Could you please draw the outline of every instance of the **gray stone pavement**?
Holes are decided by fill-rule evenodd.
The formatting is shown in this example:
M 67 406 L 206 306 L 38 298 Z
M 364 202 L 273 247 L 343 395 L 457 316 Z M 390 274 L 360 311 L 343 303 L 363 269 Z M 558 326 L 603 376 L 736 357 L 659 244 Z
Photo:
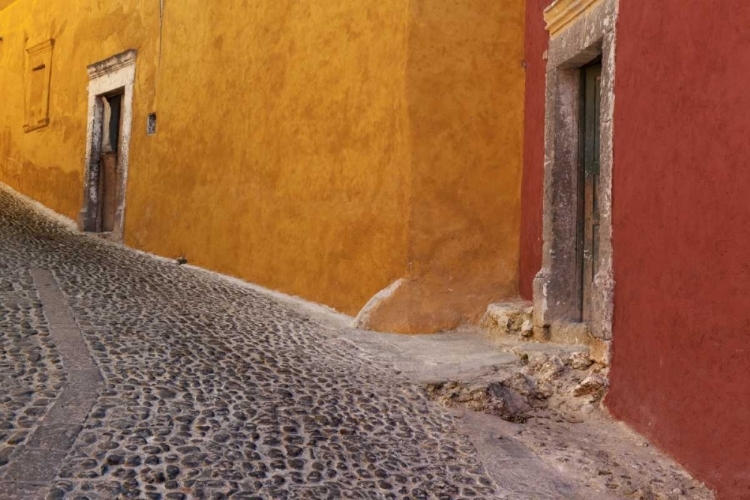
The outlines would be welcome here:
M 613 498 L 595 483 L 577 477 L 544 454 L 548 448 L 568 449 L 568 443 L 550 438 L 553 421 L 523 428 L 490 416 L 445 408 L 430 400 L 423 383 L 440 379 L 483 379 L 518 366 L 517 356 L 496 350 L 484 339 L 459 334 L 425 337 L 390 336 L 348 329 L 345 318 L 196 269 L 144 255 L 114 244 L 68 230 L 0 188 L 0 499 L 301 499 L 598 499 Z M 580 425 L 576 431 L 561 426 L 560 437 L 577 431 L 586 449 L 596 449 L 589 441 L 604 441 L 611 433 L 611 426 L 598 433 Z M 592 469 L 591 460 L 570 454 L 562 459 L 582 470 Z
M 195 498 L 506 498 L 486 473 L 470 440 L 457 430 L 453 415 L 428 400 L 420 386 L 393 375 L 392 369 L 360 357 L 355 347 L 334 341 L 314 319 L 263 294 L 187 268 L 160 261 L 97 239 L 71 233 L 0 189 L 0 455 L 0 498 L 101 499 L 127 498 L 172 499 Z M 94 366 L 98 373 L 81 374 Z

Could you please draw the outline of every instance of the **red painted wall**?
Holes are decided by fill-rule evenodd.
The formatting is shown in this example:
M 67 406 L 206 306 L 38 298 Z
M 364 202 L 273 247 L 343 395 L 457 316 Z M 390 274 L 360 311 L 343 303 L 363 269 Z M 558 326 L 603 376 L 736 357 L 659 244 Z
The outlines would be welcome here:
M 746 0 L 660 0 L 656 2 L 621 1 L 617 40 L 613 213 L 615 280 L 614 353 L 608 406 L 616 417 L 623 419 L 674 456 L 726 500 L 750 499 L 750 29 L 750 3 Z
M 682 0 L 662 0 L 652 3 L 621 1 L 618 29 L 613 201 L 615 289 L 614 343 L 610 393 L 606 401 L 611 412 L 654 441 L 719 493 L 721 500 L 750 499 L 750 29 L 750 3 L 745 0 L 701 0 L 687 3 Z M 522 296 L 531 299 L 533 279 L 541 264 L 545 63 L 543 56 L 548 40 L 541 14 L 549 0 L 528 0 L 526 27 L 526 112 L 520 283 Z
M 543 17 L 543 10 L 552 0 L 528 0 L 526 10 L 525 48 L 526 76 L 525 111 L 524 167 L 522 187 L 521 253 L 520 258 L 520 294 L 529 301 L 532 297 L 532 286 L 534 277 L 541 267 L 542 257 L 542 213 L 543 191 L 545 88 L 546 62 L 542 57 L 548 46 L 548 38 Z

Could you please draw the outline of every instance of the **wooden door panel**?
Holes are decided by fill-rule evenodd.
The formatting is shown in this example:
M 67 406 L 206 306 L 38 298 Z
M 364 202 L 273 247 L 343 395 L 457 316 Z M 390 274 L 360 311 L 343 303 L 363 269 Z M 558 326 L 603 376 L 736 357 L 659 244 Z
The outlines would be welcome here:
M 586 322 L 591 319 L 593 284 L 597 269 L 599 245 L 599 190 L 600 168 L 600 113 L 601 91 L 601 64 L 593 64 L 582 69 L 583 95 L 581 165 L 579 176 L 582 181 L 581 197 L 583 202 L 579 204 L 581 211 L 582 228 L 580 232 L 581 264 L 581 285 L 582 321 Z
M 117 187 L 118 183 L 117 164 L 117 154 L 113 152 L 101 154 L 101 192 L 101 232 L 110 232 L 114 230 L 115 220 L 115 215 L 117 207 Z

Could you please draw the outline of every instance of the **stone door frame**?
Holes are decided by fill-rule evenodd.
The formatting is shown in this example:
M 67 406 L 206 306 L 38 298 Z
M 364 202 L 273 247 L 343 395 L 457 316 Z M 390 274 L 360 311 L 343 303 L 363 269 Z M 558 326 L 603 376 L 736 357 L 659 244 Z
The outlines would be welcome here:
M 83 207 L 79 214 L 79 226 L 83 232 L 99 232 L 99 215 L 101 204 L 99 189 L 100 175 L 100 157 L 102 145 L 102 128 L 104 116 L 103 98 L 107 95 L 120 92 L 124 95 L 122 100 L 120 138 L 118 149 L 118 175 L 117 184 L 118 204 L 115 215 L 114 231 L 108 237 L 116 241 L 122 241 L 123 236 L 127 177 L 129 158 L 129 150 L 132 126 L 132 108 L 137 51 L 132 49 L 91 65 L 87 69 L 90 81 L 88 87 L 88 103 L 87 136 L 85 162 Z
M 533 294 L 535 330 L 539 336 L 555 339 L 555 326 L 581 323 L 580 281 L 576 274 L 577 264 L 578 185 L 580 153 L 581 68 L 598 58 L 602 60 L 600 155 L 601 166 L 599 190 L 600 212 L 599 250 L 593 287 L 592 319 L 585 327 L 587 339 L 594 343 L 603 343 L 606 348 L 612 337 L 614 282 L 612 260 L 612 200 L 613 132 L 616 27 L 619 0 L 557 0 L 544 12 L 551 38 L 547 54 L 543 230 L 543 257 L 542 268 L 535 278 Z

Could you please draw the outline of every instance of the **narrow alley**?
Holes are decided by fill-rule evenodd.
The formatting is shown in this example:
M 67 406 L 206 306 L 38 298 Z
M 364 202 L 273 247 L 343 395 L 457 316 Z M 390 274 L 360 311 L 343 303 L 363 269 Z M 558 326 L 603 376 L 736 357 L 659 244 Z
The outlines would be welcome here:
M 0 500 L 257 499 L 750 500 L 750 263 L 749 79 L 750 3 L 746 0 L 629 2 L 617 0 L 224 0 L 219 2 L 152 0 L 0 0 Z
M 454 498 L 458 496 L 492 497 L 496 493 L 467 440 L 457 433 L 450 415 L 427 400 L 418 388 L 392 377 L 381 367 L 363 362 L 340 344 L 332 345 L 314 321 L 260 294 L 100 241 L 78 236 L 42 219 L 0 190 L 0 422 L 0 437 L 11 446 L 0 449 L 0 498 L 128 498 L 289 498 L 375 498 L 367 492 L 378 492 L 391 498 Z M 86 379 L 86 370 L 72 369 L 50 330 L 31 270 L 49 270 L 64 296 L 102 379 Z M 46 422 L 53 413 L 62 414 L 60 422 Z M 73 384 L 71 398 L 61 397 Z M 55 404 L 70 408 L 55 412 Z M 72 352 L 77 361 L 85 354 Z
M 396 336 L 402 356 L 395 371 L 377 355 L 380 334 L 368 334 L 371 356 L 363 355 L 354 342 L 340 341 L 358 332 L 335 332 L 304 310 L 199 270 L 139 253 L 93 237 L 76 234 L 0 189 L 0 439 L 0 499 L 73 499 L 372 498 L 415 499 L 426 498 L 589 499 L 624 498 L 581 486 L 580 478 L 554 470 L 518 441 L 498 435 L 502 419 L 478 414 L 463 415 L 429 400 L 423 385 L 397 374 L 415 369 L 428 350 L 419 338 Z M 514 356 L 479 352 L 489 365 L 513 363 Z M 678 490 L 675 495 L 648 498 L 709 498 L 704 490 Z M 611 446 L 589 429 L 579 427 L 579 436 Z M 657 483 L 670 484 L 665 472 L 652 461 Z M 478 360 L 477 353 L 455 351 L 455 356 Z M 574 468 L 590 469 L 581 459 Z

